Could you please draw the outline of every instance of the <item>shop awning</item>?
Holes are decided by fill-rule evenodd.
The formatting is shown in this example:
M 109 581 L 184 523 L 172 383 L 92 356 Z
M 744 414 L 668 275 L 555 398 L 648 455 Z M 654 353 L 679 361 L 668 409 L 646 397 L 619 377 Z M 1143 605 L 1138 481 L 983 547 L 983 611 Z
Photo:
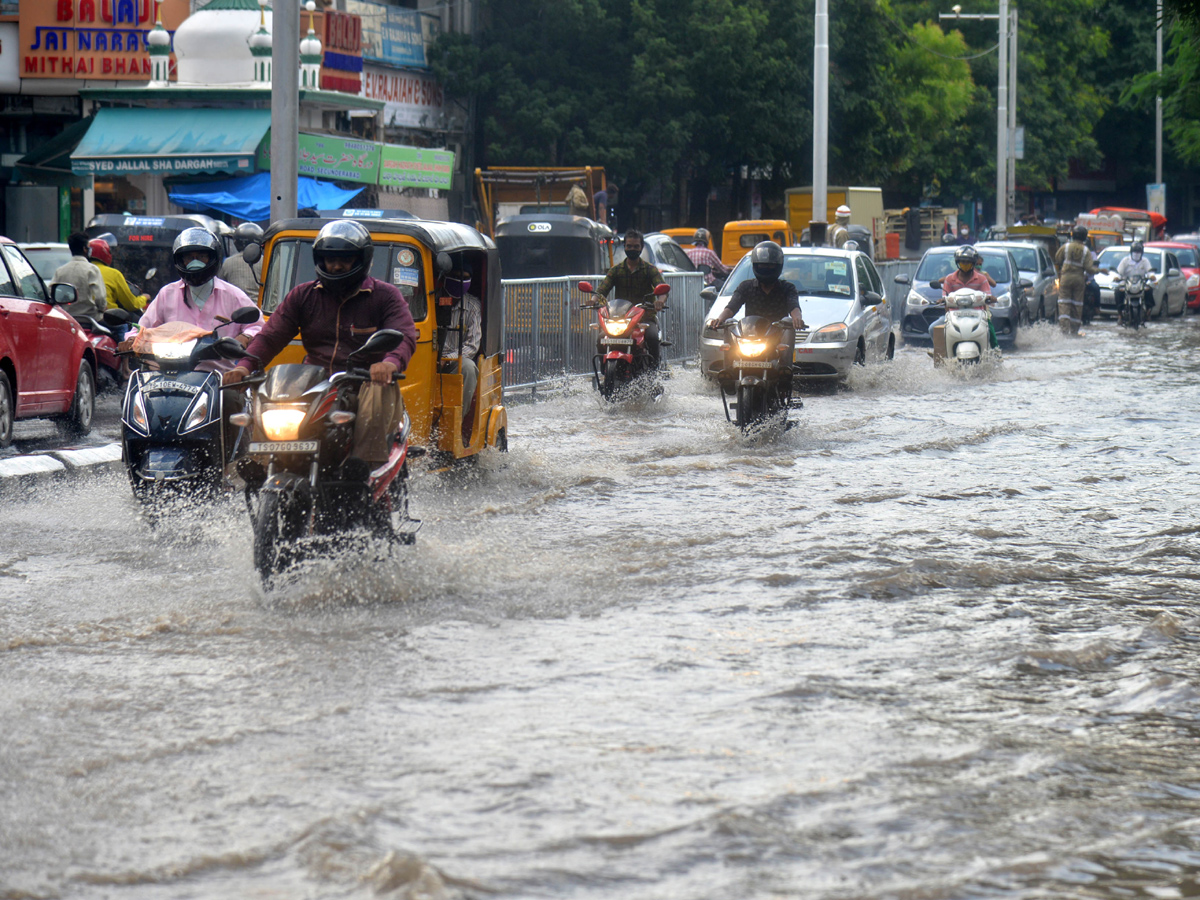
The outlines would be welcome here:
M 265 109 L 156 109 L 142 108 L 128 109 L 106 108 L 98 111 L 87 133 L 71 155 L 71 170 L 78 175 L 114 176 L 136 174 L 174 175 L 208 173 L 252 173 L 258 145 L 270 127 L 270 111 Z
M 185 209 L 196 211 L 217 210 L 250 221 L 262 221 L 270 219 L 270 172 L 265 172 L 251 176 L 201 184 L 177 185 L 169 188 L 169 198 L 171 202 Z M 344 207 L 363 190 L 362 186 L 345 186 L 301 176 L 298 180 L 297 202 L 299 208 L 327 209 Z
M 42 144 L 34 150 L 28 153 L 17 162 L 17 166 L 27 169 L 68 175 L 72 174 L 71 155 L 94 121 L 90 117 L 71 124 L 56 136 Z

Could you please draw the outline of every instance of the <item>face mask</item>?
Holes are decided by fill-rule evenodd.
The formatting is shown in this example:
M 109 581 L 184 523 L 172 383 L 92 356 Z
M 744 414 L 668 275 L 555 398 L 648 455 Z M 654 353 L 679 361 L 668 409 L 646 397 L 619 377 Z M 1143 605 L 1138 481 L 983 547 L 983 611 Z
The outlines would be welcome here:
M 185 264 L 184 269 L 188 272 L 198 272 L 203 271 L 207 264 L 205 261 L 198 259 L 193 259 Z
M 641 247 L 633 248 L 626 247 L 626 254 L 628 258 L 635 258 L 639 257 L 641 253 Z
M 1142 252 L 1131 252 L 1131 257 L 1135 263 L 1140 262 L 1142 258 Z
M 469 292 L 471 285 L 471 281 L 470 277 L 462 279 L 447 277 L 444 284 L 446 292 L 452 297 L 456 298 L 460 298 Z

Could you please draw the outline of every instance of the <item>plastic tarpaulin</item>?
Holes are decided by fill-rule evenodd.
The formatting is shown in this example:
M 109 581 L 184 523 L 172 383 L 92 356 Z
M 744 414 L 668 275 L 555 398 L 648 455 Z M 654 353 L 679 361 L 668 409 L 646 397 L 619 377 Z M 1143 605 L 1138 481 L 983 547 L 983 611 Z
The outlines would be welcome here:
M 262 221 L 270 219 L 270 172 L 263 172 L 251 176 L 201 184 L 173 186 L 169 191 L 169 200 L 185 209 L 197 211 L 213 209 L 250 221 Z M 362 191 L 362 187 L 343 188 L 339 185 L 306 177 L 298 177 L 298 208 L 328 209 L 346 206 L 350 200 Z

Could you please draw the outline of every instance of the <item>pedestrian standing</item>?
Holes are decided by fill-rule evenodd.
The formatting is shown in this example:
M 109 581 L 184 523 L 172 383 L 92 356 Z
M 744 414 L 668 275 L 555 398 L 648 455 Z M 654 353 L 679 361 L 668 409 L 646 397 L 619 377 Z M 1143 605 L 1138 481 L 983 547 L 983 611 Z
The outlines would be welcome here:
M 1059 326 L 1064 333 L 1077 335 L 1081 326 L 1088 276 L 1096 274 L 1098 269 L 1087 244 L 1088 232 L 1086 226 L 1078 225 L 1072 230 L 1072 239 L 1057 251 L 1055 262 L 1060 284 L 1059 313 Z

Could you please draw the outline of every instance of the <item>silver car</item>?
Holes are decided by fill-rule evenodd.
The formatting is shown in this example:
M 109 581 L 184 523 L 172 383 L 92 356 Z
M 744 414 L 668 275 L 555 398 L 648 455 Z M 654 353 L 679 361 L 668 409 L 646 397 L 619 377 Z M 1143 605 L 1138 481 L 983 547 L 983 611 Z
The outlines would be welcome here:
M 1155 305 L 1148 315 L 1159 317 L 1166 315 L 1181 316 L 1187 309 L 1187 293 L 1186 280 L 1181 271 L 1175 254 L 1171 250 L 1148 248 L 1143 253 L 1157 282 L 1152 287 Z M 1107 247 L 1097 258 L 1097 266 L 1108 271 L 1097 274 L 1095 280 L 1100 289 L 1100 311 L 1102 315 L 1115 316 L 1117 312 L 1114 289 L 1119 264 L 1129 253 L 1129 245 Z M 1163 303 L 1164 289 L 1167 302 Z
M 1056 273 L 1052 259 L 1042 243 L 1034 241 L 1022 241 L 1012 240 L 983 242 L 974 246 L 978 248 L 994 247 L 1009 250 L 1015 259 L 1021 277 L 1031 282 L 1032 286 L 1026 292 L 1029 313 L 1033 321 L 1044 320 L 1057 321 L 1057 310 L 1059 293 Z
M 781 277 L 797 286 L 802 314 L 807 330 L 796 333 L 794 369 L 797 379 L 845 382 L 853 365 L 888 359 L 894 356 L 896 341 L 883 283 L 869 256 L 863 252 L 823 248 L 789 248 L 784 248 L 785 261 Z M 710 287 L 700 296 L 713 299 L 706 322 L 723 312 L 738 285 L 754 276 L 749 257 L 741 259 L 718 294 Z M 711 378 L 722 368 L 724 332 L 702 326 L 700 357 L 702 374 Z M 734 318 L 742 318 L 743 308 Z
M 63 243 L 18 243 L 17 245 L 25 254 L 44 281 L 48 284 L 53 280 L 53 276 L 57 269 L 71 259 L 72 255 L 67 244 Z

